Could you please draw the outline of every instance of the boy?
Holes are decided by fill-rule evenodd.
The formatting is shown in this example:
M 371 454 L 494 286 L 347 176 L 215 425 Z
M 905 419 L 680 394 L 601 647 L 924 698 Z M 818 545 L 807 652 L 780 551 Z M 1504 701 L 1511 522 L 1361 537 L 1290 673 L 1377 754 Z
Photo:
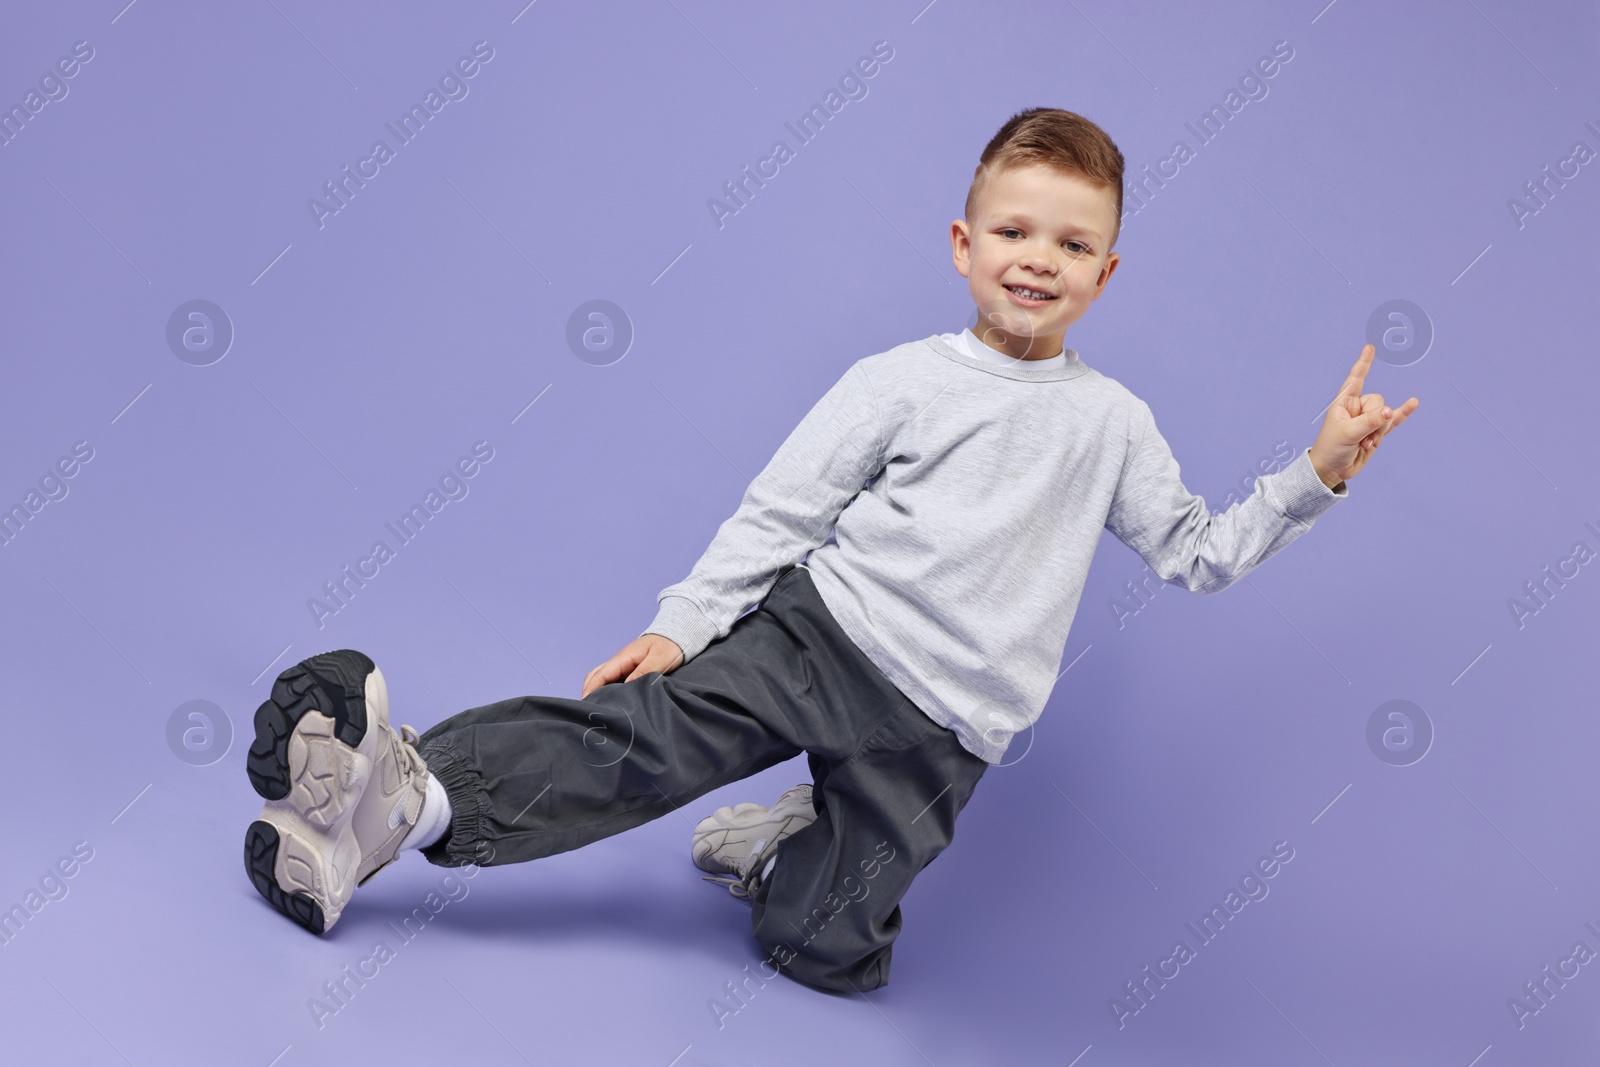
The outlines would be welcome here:
M 1033 108 L 1010 118 L 986 147 L 950 242 L 979 312 L 977 328 L 904 344 L 854 363 L 791 433 L 685 580 L 663 590 L 650 628 L 587 676 L 580 699 L 525 696 L 465 711 L 418 735 L 390 729 L 383 675 L 358 651 L 326 652 L 285 671 L 256 715 L 248 774 L 267 804 L 246 835 L 246 870 L 263 897 L 318 934 L 334 925 L 355 888 L 411 847 L 439 866 L 519 862 L 568 850 L 667 814 L 699 796 L 806 751 L 813 784 L 789 790 L 771 810 L 751 803 L 720 809 L 695 829 L 692 858 L 752 904 L 753 931 L 771 967 L 819 990 L 864 991 L 885 985 L 903 897 L 915 875 L 951 843 L 956 818 L 984 772 L 1037 717 L 1050 693 L 1101 528 L 1133 547 L 1162 579 L 1201 593 L 1220 591 L 1306 531 L 1419 401 L 1392 410 L 1361 388 L 1374 351 L 1367 345 L 1330 407 L 1314 444 L 1223 514 L 1188 492 L 1148 405 L 1063 347 L 1065 332 L 1101 294 L 1116 267 L 1124 158 L 1100 127 L 1066 110 Z

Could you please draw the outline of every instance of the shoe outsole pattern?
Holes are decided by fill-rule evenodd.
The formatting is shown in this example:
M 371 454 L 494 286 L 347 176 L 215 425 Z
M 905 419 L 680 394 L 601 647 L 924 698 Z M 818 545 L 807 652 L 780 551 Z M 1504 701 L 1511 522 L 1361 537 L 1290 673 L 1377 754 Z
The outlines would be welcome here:
M 309 711 L 319 711 L 334 720 L 337 739 L 355 750 L 366 734 L 368 724 L 365 697 L 365 679 L 375 668 L 372 659 L 352 649 L 318 654 L 282 672 L 274 682 L 270 697 L 260 705 L 254 716 L 255 736 L 247 757 L 247 772 L 253 787 L 266 800 L 282 800 L 291 790 L 288 745 L 297 723 Z
M 367 733 L 366 678 L 376 669 L 372 659 L 355 650 L 337 650 L 314 655 L 278 675 L 268 699 L 261 704 L 254 715 L 255 737 L 247 757 L 247 773 L 255 791 L 268 801 L 280 801 L 289 795 L 292 786 L 289 751 L 290 741 L 302 717 L 315 710 L 332 720 L 334 738 L 355 750 Z M 248 827 L 244 845 L 245 873 L 262 897 L 283 915 L 314 934 L 324 934 L 326 926 L 324 910 L 314 897 L 302 891 L 286 891 L 277 880 L 278 855 L 284 843 L 277 827 L 259 818 Z
M 268 822 L 257 820 L 247 830 L 244 852 L 244 859 L 247 876 L 258 891 L 274 908 L 312 933 L 320 935 L 325 931 L 324 913 L 320 905 L 309 895 L 301 892 L 287 893 L 278 884 L 275 872 L 280 841 L 278 830 Z

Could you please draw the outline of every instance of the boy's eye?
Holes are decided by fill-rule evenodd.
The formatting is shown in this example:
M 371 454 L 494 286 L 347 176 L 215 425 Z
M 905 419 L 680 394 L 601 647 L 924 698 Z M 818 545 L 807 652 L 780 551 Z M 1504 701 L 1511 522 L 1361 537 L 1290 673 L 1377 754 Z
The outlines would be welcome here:
M 1075 240 L 1064 242 L 1069 252 L 1075 256 L 1082 255 L 1090 251 L 1087 245 Z M 1004 237 L 1014 234 L 1020 235 L 1021 231 L 1014 228 L 1008 227 L 998 232 Z

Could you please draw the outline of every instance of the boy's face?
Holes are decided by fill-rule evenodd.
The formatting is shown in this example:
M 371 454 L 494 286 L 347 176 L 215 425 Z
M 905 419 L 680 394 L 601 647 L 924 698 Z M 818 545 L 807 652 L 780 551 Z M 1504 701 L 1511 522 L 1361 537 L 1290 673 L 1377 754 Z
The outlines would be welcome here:
M 955 219 L 950 230 L 955 268 L 967 279 L 980 319 L 973 332 L 991 348 L 1020 359 L 1046 359 L 1061 352 L 1066 331 L 1101 293 L 1120 259 L 1108 248 L 1116 222 L 1114 190 L 1093 186 L 1081 178 L 1039 163 L 991 173 L 979 193 L 972 220 Z M 1017 289 L 1030 289 L 1049 296 L 1042 301 L 1017 294 Z

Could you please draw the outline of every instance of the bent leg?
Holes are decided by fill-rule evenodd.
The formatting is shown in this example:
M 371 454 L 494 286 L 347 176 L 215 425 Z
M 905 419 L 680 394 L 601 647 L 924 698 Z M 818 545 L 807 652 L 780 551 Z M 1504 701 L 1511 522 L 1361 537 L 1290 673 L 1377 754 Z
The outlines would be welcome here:
M 811 987 L 840 992 L 865 991 L 887 984 L 892 944 L 901 929 L 901 901 L 915 876 L 952 842 L 956 818 L 988 764 L 961 746 L 954 733 L 929 719 L 907 699 L 898 713 L 883 723 L 854 754 L 839 762 L 811 755 L 817 820 L 782 842 L 771 874 L 754 892 L 753 933 L 780 971 Z

